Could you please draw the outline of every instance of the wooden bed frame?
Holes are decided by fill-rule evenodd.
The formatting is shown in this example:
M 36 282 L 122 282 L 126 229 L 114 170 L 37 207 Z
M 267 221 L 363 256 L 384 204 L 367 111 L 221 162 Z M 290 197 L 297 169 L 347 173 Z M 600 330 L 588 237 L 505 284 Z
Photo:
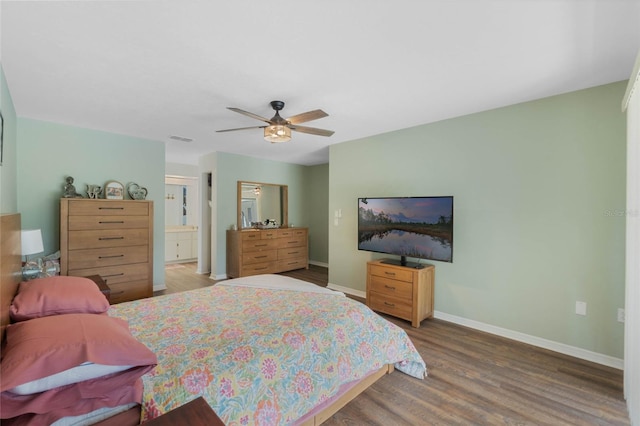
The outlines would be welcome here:
M 1 242 L 0 253 L 0 317 L 1 341 L 4 341 L 5 328 L 10 323 L 9 309 L 13 298 L 17 291 L 18 286 L 22 279 L 21 258 L 21 218 L 20 214 L 4 214 L 0 216 L 0 238 Z
M 1 249 L 0 253 L 1 329 L 1 336 L 3 342 L 5 329 L 10 322 L 9 309 L 14 296 L 22 279 L 21 264 L 21 221 L 20 214 L 0 215 L 0 223 Z M 380 370 L 369 375 L 357 383 L 329 405 L 303 422 L 302 426 L 313 426 L 321 424 L 370 386 L 385 374 L 391 373 L 394 369 L 393 364 L 383 366 Z M 119 426 L 140 424 L 140 405 L 96 424 L 103 426 Z

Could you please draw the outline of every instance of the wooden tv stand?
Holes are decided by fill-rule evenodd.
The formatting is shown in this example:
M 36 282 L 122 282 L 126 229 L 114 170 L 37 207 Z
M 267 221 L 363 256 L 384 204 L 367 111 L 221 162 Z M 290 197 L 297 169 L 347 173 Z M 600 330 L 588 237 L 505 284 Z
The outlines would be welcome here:
M 435 266 L 428 264 L 422 265 L 422 269 L 385 263 L 385 259 L 367 262 L 366 303 L 372 310 L 387 314 L 410 321 L 412 326 L 418 328 L 422 320 L 433 316 L 434 308 L 434 284 Z

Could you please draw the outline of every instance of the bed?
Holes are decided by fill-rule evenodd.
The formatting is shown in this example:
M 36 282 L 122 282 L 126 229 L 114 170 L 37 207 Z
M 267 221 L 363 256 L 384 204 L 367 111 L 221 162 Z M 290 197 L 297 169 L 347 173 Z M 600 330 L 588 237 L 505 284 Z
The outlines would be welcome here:
M 264 275 L 228 280 L 207 288 L 113 305 L 105 312 L 111 321 L 126 321 L 132 337 L 146 346 L 157 358 L 157 362 L 140 375 L 143 390 L 139 400 L 115 406 L 120 412 L 104 420 L 102 424 L 134 424 L 154 418 L 202 396 L 226 425 L 320 424 L 383 375 L 396 369 L 420 379 L 427 373 L 424 362 L 403 330 L 380 317 L 362 304 L 339 293 L 291 278 L 275 275 Z M 19 285 L 9 272 L 5 276 L 5 236 L 11 234 L 3 217 L 2 322 L 7 325 L 6 306 Z M 90 416 L 88 423 L 113 415 L 110 410 L 100 417 Z M 15 238 L 6 248 L 8 252 L 12 251 Z

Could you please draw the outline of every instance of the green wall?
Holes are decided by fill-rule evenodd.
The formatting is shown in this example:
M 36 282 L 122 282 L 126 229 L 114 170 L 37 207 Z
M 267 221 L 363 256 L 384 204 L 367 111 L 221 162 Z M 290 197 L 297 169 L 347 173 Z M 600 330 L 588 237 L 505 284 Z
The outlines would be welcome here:
M 231 225 L 237 223 L 237 181 L 246 181 L 288 185 L 288 195 L 289 207 L 288 212 L 289 222 L 302 227 L 309 226 L 304 208 L 305 204 L 305 166 L 273 161 L 227 153 L 216 152 L 215 187 L 217 207 L 216 230 L 216 274 L 226 273 L 226 230 L 230 229 Z
M 216 243 L 215 254 L 215 275 L 226 274 L 226 232 L 237 220 L 237 181 L 272 183 L 289 186 L 289 222 L 297 226 L 309 228 L 309 257 L 312 262 L 327 263 L 327 243 L 328 239 L 326 226 L 328 171 L 328 166 L 305 166 L 221 152 L 217 152 L 208 156 L 210 162 L 204 161 L 200 166 L 202 172 L 213 171 L 214 175 L 216 222 L 213 239 Z M 207 164 L 215 161 L 215 165 Z M 317 207 L 319 211 L 312 211 Z
M 329 225 L 329 283 L 365 291 L 366 261 L 385 256 L 356 250 L 357 197 L 454 195 L 454 230 L 453 263 L 432 262 L 436 265 L 435 307 L 437 311 L 611 356 L 621 358 L 623 353 L 623 324 L 617 321 L 617 309 L 624 306 L 625 196 L 625 118 L 619 108 L 626 81 L 330 146 L 329 212 L 342 208 L 343 216 L 338 226 Z M 575 301 L 587 301 L 587 316 L 575 315 Z
M 148 199 L 154 201 L 154 286 L 164 287 L 164 161 L 164 145 L 160 142 L 18 117 L 18 175 L 17 180 L 18 210 L 22 215 L 22 229 L 42 228 L 45 253 L 49 254 L 59 250 L 59 200 L 62 195 L 66 176 L 72 176 L 77 191 L 86 196 L 86 184 L 103 184 L 109 180 L 117 180 L 126 186 L 128 182 L 134 182 L 148 189 Z
M 329 249 L 328 244 L 329 208 L 329 164 L 323 164 L 319 165 L 306 167 L 305 182 L 306 201 L 305 204 L 305 217 L 308 218 L 309 234 L 309 257 L 311 262 L 317 263 L 323 265 L 328 265 L 328 253 Z
M 16 190 L 17 176 L 17 139 L 16 134 L 17 124 L 16 113 L 1 64 L 0 65 L 0 108 L 3 118 L 3 138 L 2 149 L 3 153 L 2 157 L 3 161 L 0 167 L 0 213 L 13 213 L 17 212 L 17 194 Z

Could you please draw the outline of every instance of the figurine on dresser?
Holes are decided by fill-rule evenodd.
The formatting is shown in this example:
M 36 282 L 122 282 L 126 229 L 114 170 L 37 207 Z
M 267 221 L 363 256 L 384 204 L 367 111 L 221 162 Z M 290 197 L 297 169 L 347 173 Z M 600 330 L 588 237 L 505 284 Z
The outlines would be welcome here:
M 74 178 L 70 176 L 66 176 L 66 182 L 64 186 L 64 189 L 63 198 L 84 198 L 81 194 L 77 193 L 74 184 L 73 186 Z
M 101 194 L 103 190 L 101 186 L 97 185 L 91 185 L 87 184 L 87 189 L 86 191 L 89 199 L 96 199 L 100 198 L 100 194 Z

